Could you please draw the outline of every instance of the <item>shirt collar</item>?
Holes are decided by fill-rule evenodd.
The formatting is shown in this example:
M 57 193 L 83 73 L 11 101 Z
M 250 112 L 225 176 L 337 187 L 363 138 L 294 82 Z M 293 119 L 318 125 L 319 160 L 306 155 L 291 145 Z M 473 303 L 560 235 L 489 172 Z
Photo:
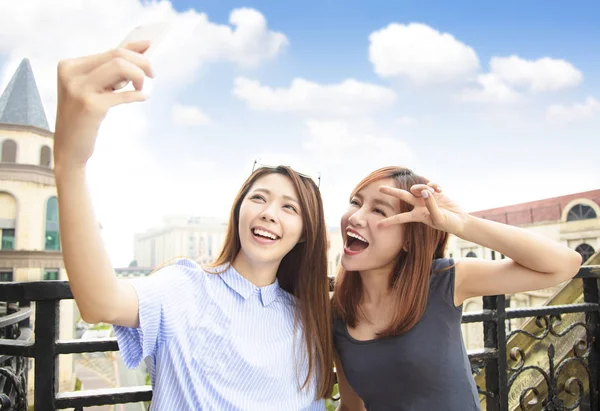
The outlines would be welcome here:
M 226 284 L 246 300 L 255 292 L 258 292 L 263 306 L 268 306 L 277 298 L 280 288 L 277 277 L 272 284 L 262 287 L 258 287 L 252 283 L 240 274 L 235 269 L 231 264 L 228 269 L 219 275 Z

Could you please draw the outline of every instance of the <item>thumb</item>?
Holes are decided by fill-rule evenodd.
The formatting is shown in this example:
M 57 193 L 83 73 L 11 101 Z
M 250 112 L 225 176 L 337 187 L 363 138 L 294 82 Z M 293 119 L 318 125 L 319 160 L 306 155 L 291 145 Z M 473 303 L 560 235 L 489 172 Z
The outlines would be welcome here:
M 110 107 L 117 106 L 117 105 L 144 101 L 148 99 L 148 95 L 140 90 L 132 90 L 134 91 L 118 92 L 114 92 L 102 94 L 102 98 L 106 100 L 105 103 Z

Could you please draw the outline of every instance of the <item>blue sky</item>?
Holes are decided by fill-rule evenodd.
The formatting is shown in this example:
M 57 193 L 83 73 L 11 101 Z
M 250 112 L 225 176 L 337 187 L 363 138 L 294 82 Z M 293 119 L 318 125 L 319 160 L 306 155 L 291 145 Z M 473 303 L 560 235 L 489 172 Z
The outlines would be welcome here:
M 100 132 L 98 148 L 90 164 L 90 187 L 114 265 L 126 264 L 132 256 L 133 234 L 159 224 L 163 215 L 177 213 L 225 217 L 236 192 L 257 156 L 270 163 L 287 163 L 309 173 L 322 172 L 322 190 L 329 225 L 337 225 L 351 189 L 368 172 L 388 164 L 406 165 L 437 182 L 470 212 L 477 210 L 600 188 L 600 163 L 587 153 L 599 153 L 600 106 L 599 2 L 519 1 L 490 2 L 372 1 L 269 1 L 141 2 L 137 0 L 84 1 L 76 9 L 69 0 L 34 1 L 34 7 L 4 2 L 0 7 L 0 86 L 4 87 L 22 57 L 30 58 L 50 122 L 54 123 L 56 64 L 60 59 L 99 52 L 115 46 L 137 24 L 159 20 L 170 20 L 174 26 L 152 60 L 157 73 L 148 103 L 112 109 Z

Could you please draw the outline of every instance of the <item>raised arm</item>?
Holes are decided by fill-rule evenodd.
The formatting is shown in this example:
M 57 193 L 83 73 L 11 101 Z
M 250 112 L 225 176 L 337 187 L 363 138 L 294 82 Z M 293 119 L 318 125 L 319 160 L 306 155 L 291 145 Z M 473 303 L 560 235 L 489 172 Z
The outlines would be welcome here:
M 551 287 L 574 277 L 578 271 L 581 264 L 581 256 L 573 250 L 559 243 L 527 230 L 479 218 L 469 215 L 442 193 L 440 188 L 436 184 L 424 185 L 420 184 L 412 187 L 411 192 L 383 186 L 380 190 L 414 206 L 410 212 L 400 213 L 379 222 L 380 227 L 411 222 L 419 222 L 455 235 L 463 239 L 497 251 L 505 255 L 508 259 L 490 261 L 470 258 L 457 261 L 455 271 L 455 291 L 454 302 L 458 306 L 467 298 L 486 295 L 509 294 Z
M 145 73 L 150 75 L 150 65 L 141 53 L 148 47 L 148 43 L 134 43 L 123 49 L 112 50 L 101 54 L 61 61 L 58 66 L 58 102 L 54 144 L 55 175 L 58 195 L 59 220 L 63 258 L 74 297 L 84 320 L 91 323 L 102 322 L 131 327 L 138 326 L 138 302 L 136 293 L 131 285 L 117 279 L 101 238 L 98 221 L 95 217 L 86 181 L 86 165 L 93 152 L 98 129 L 109 108 L 115 105 L 145 100 L 141 90 Z M 118 93 L 112 92 L 112 85 L 126 79 L 131 80 L 136 90 Z
M 497 251 L 505 255 L 508 259 L 499 260 L 463 259 L 456 262 L 455 304 L 460 305 L 467 298 L 479 296 L 517 293 L 555 286 L 574 277 L 578 271 L 582 261 L 581 256 L 573 250 L 559 243 L 527 230 L 467 215 L 462 232 L 458 235 L 463 239 Z

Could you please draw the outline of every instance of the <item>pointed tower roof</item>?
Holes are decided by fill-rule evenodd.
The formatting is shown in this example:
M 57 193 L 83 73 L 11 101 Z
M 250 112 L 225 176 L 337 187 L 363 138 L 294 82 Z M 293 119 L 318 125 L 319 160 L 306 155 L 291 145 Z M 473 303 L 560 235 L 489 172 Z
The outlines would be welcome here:
M 50 131 L 47 119 L 29 60 L 25 58 L 21 62 L 4 91 L 0 97 L 0 124 L 18 125 L 35 127 L 46 131 Z

